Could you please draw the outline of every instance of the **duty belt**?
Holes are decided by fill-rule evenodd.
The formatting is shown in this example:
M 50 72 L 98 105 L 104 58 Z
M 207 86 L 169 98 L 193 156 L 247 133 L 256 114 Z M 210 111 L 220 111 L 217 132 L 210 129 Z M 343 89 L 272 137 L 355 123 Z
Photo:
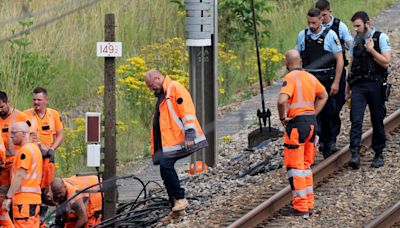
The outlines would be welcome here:
M 356 75 L 351 74 L 349 78 L 348 76 L 347 82 L 351 85 L 355 83 L 356 82 L 374 81 L 386 82 L 388 73 L 385 73 L 381 75 L 376 74 L 372 74 Z
M 308 72 L 312 74 L 318 79 L 321 81 L 333 80 L 335 75 L 335 68 L 331 67 L 332 68 L 316 69 L 304 69 Z

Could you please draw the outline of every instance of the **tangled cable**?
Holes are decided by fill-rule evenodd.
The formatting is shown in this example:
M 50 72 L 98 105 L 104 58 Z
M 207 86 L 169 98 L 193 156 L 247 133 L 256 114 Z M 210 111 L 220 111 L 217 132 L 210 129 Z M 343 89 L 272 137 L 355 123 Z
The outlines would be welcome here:
M 123 204 L 118 205 L 117 212 L 115 216 L 105 220 L 95 227 L 147 227 L 159 221 L 159 219 L 167 215 L 170 210 L 170 204 L 168 199 L 160 196 L 163 188 L 159 183 L 152 181 L 145 183 L 139 178 L 134 175 L 126 175 L 126 176 L 110 178 L 102 182 L 97 183 L 78 191 L 46 216 L 42 221 L 42 224 L 55 214 L 65 208 L 69 202 L 82 193 L 87 193 L 104 192 L 108 183 L 124 179 L 133 179 L 138 181 L 142 185 L 142 189 L 135 199 L 133 201 Z M 159 189 L 148 190 L 149 184 L 155 184 Z M 95 191 L 90 189 L 96 186 L 100 186 L 99 190 Z M 52 225 L 49 227 L 57 227 L 57 225 Z

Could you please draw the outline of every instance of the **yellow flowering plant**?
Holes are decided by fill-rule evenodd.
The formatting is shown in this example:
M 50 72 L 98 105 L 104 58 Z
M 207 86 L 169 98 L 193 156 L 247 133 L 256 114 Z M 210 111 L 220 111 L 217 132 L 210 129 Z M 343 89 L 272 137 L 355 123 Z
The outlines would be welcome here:
M 138 52 L 139 55 L 127 59 L 125 64 L 119 66 L 116 72 L 118 75 L 118 83 L 123 98 L 128 100 L 132 108 L 140 119 L 144 126 L 149 127 L 151 118 L 150 117 L 154 107 L 154 95 L 152 91 L 148 89 L 145 83 L 145 75 L 148 70 L 155 69 L 188 87 L 189 83 L 189 74 L 186 69 L 188 68 L 188 52 L 184 42 L 181 38 L 176 37 L 161 43 L 157 43 L 147 46 Z
M 278 52 L 279 51 L 275 48 L 260 48 L 260 52 L 261 68 L 263 72 L 263 80 L 265 80 L 267 84 L 265 85 L 269 85 L 273 80 L 277 79 L 277 77 L 276 72 L 278 68 L 282 66 L 282 61 L 284 60 L 284 56 L 283 54 Z M 250 60 L 253 65 L 253 70 L 254 72 L 258 72 L 257 60 L 255 55 L 253 55 Z M 253 76 L 248 77 L 248 82 L 252 83 L 258 80 L 258 76 L 251 75 Z

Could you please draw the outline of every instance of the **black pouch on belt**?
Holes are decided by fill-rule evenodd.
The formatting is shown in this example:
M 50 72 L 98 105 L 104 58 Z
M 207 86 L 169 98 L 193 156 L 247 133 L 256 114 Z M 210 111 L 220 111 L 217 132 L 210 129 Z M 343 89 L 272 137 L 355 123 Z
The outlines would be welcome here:
M 389 83 L 385 82 L 382 85 L 382 90 L 383 96 L 386 102 L 387 100 L 388 102 L 390 94 L 391 90 L 391 86 L 393 86 Z

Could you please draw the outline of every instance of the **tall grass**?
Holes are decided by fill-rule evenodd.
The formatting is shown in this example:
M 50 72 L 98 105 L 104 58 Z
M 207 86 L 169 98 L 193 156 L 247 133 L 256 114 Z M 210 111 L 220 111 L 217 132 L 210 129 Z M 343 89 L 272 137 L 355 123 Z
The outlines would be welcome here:
M 309 9 L 315 6 L 316 0 L 284 0 L 286 1 L 277 0 L 271 2 L 273 8 L 272 12 L 265 15 L 271 22 L 269 29 L 271 36 L 263 40 L 262 43 L 267 46 L 277 47 L 284 51 L 295 47 L 296 42 L 299 31 L 306 28 L 307 26 L 306 16 Z M 366 11 L 372 20 L 381 10 L 398 1 L 395 0 L 354 0 L 350 1 L 346 0 L 331 0 L 330 2 L 333 16 L 340 18 L 348 27 L 352 31 L 353 31 L 350 19 L 353 14 L 357 11 L 362 10 Z
M 175 36 L 182 36 L 183 20 L 174 13 L 176 7 L 165 0 L 153 0 L 149 1 L 139 0 L 104 0 L 92 6 L 56 22 L 33 31 L 29 36 L 32 43 L 29 48 L 52 56 L 53 64 L 59 66 L 59 75 L 48 88 L 55 106 L 64 108 L 77 106 L 82 99 L 89 99 L 97 96 L 95 88 L 101 84 L 103 79 L 103 58 L 96 57 L 96 42 L 104 40 L 104 14 L 114 12 L 116 20 L 116 39 L 123 42 L 123 58 L 131 55 L 144 45 Z M 15 17 L 22 14 L 23 2 L 32 12 L 66 2 L 74 2 L 74 3 L 50 13 L 29 19 L 37 24 L 79 6 L 76 1 L 66 0 L 32 0 L 28 1 L 1 1 L 0 14 L 2 18 Z M 5 25 L 0 32 L 1 38 L 11 35 L 13 30 L 19 31 L 20 27 L 17 23 Z M 27 99 L 30 95 L 19 94 L 22 105 L 28 105 Z M 2 50 L 9 51 L 9 44 L 0 44 Z M 11 92 L 14 86 L 6 85 L 2 88 Z

